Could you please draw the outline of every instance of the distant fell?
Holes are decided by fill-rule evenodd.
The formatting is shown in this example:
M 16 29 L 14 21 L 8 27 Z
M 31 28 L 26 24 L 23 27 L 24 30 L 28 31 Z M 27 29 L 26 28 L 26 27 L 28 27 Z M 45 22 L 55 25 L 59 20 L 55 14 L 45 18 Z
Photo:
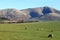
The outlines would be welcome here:
M 11 20 L 11 21 L 40 21 L 40 20 L 49 20 L 49 21 L 52 21 L 52 20 L 59 20 L 60 21 L 60 10 L 58 10 L 51 7 L 45 6 L 46 7 L 28 8 L 28 9 L 18 10 L 18 9 L 3 9 L 3 10 L 0 10 L 0 19 L 4 20 L 4 19 Z M 4 19 L 3 19 L 4 18 Z

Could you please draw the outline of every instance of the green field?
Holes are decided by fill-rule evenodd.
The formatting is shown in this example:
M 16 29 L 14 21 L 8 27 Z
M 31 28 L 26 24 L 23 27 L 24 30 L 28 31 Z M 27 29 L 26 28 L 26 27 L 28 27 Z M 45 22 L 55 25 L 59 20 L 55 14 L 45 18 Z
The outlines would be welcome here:
M 60 22 L 56 21 L 57 22 L 53 22 L 49 21 L 51 22 L 37 22 L 31 23 L 27 23 L 13 24 L 0 24 L 0 40 L 60 40 Z M 54 35 L 53 38 L 49 38 L 47 37 L 49 33 L 52 33 Z M 53 30 L 53 32 L 50 31 Z

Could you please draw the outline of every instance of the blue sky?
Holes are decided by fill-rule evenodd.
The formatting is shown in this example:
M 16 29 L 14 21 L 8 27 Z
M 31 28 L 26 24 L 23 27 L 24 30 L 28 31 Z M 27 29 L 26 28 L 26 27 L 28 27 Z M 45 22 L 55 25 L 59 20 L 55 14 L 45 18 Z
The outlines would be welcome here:
M 42 7 L 47 6 L 52 7 L 56 9 L 60 10 L 60 0 L 0 0 L 0 9 L 4 9 L 11 8 L 21 9 L 19 10 L 29 8 Z

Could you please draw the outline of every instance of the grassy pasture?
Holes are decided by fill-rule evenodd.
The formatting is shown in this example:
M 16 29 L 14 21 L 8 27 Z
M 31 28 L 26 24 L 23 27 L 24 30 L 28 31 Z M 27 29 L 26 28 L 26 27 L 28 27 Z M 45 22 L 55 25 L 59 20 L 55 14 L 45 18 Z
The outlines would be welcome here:
M 31 23 L 27 23 L 13 24 L 0 24 L 0 40 L 60 40 L 60 22 L 56 21 L 52 22 L 51 21 L 49 22 L 39 22 Z M 49 33 L 52 33 L 54 35 L 53 38 L 49 38 L 47 37 Z M 53 32 L 50 31 L 53 30 Z

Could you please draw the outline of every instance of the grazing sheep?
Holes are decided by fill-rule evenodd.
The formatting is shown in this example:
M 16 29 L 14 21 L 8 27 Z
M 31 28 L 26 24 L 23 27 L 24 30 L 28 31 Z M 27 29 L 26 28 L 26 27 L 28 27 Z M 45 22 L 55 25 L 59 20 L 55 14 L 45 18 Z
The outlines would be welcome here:
M 53 32 L 53 30 L 50 31 Z
M 25 30 L 27 30 L 27 27 L 25 27 Z
M 49 34 L 48 37 L 48 38 L 52 38 L 53 36 L 53 34 Z

